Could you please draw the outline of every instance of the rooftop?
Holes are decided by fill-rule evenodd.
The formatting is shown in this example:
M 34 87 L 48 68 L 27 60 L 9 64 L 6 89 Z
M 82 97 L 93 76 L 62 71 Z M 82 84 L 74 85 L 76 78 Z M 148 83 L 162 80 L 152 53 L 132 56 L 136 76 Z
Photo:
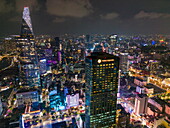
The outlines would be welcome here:
M 103 52 L 94 52 L 90 54 L 92 55 L 91 56 L 87 56 L 87 58 L 100 59 L 114 59 L 112 58 L 116 59 L 119 59 L 119 57 L 113 55 Z
M 166 103 L 165 101 L 161 99 L 156 97 L 152 97 L 151 99 L 158 103 L 158 104 L 163 105 Z
M 145 94 L 137 94 L 138 97 L 141 98 L 147 97 L 147 95 Z
M 36 89 L 30 88 L 32 89 L 22 89 L 18 91 L 17 92 L 17 93 L 21 93 L 32 92 L 37 91 L 37 89 Z
M 163 89 L 158 87 L 159 86 L 154 85 L 149 83 L 150 84 L 148 84 L 144 87 L 151 89 L 149 88 L 154 88 L 154 94 L 161 93 L 163 93 L 167 91 Z

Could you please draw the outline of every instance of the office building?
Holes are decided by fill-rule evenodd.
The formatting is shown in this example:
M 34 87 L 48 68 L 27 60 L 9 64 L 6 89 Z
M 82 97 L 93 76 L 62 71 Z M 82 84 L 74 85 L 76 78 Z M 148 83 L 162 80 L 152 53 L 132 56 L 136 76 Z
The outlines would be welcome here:
M 31 87 L 34 86 L 39 86 L 40 84 L 40 80 L 38 62 L 37 54 L 35 48 L 35 43 L 34 36 L 32 28 L 31 20 L 30 16 L 29 9 L 28 7 L 24 7 L 23 15 L 22 19 L 21 34 L 18 38 L 17 36 L 17 47 L 19 54 L 20 63 L 19 67 L 20 85 L 25 86 Z
M 128 53 L 120 53 L 119 58 L 120 56 L 120 69 L 122 73 L 127 73 L 129 69 L 129 64 L 128 57 Z
M 142 114 L 146 114 L 147 112 L 148 98 L 146 94 L 138 94 L 135 99 L 135 105 L 134 109 L 135 113 L 139 115 Z
M 90 55 L 86 57 L 86 128 L 107 128 L 116 127 L 116 108 L 117 96 L 118 82 L 119 62 L 119 57 L 106 53 L 100 52 L 95 52 Z
M 41 75 L 46 73 L 47 71 L 47 67 L 46 62 L 47 64 L 46 59 L 40 59 L 39 62 L 40 69 L 40 73 Z
M 25 105 L 30 103 L 39 102 L 39 95 L 37 91 L 35 90 L 29 90 L 31 91 L 27 90 L 21 90 L 16 93 L 17 106 L 25 106 Z
M 109 36 L 109 41 L 110 45 L 114 48 L 113 49 L 117 47 L 118 45 L 118 35 L 117 34 L 113 34 Z
M 73 93 L 71 94 L 67 94 L 66 98 L 67 108 L 74 107 L 79 105 L 79 93 L 74 93 L 76 94 Z

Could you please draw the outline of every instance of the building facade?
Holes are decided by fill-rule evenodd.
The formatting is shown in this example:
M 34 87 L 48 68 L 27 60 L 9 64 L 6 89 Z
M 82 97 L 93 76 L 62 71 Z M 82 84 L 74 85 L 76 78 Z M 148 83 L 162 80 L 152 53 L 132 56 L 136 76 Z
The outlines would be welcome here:
M 95 52 L 97 53 L 92 53 L 91 56 L 86 57 L 86 108 L 86 115 L 85 120 L 86 124 L 86 128 L 107 128 L 116 127 L 116 108 L 117 96 L 118 82 L 119 62 L 119 57 L 102 52 Z
M 39 95 L 37 91 L 21 91 L 16 94 L 17 104 L 19 106 L 23 106 L 27 104 L 35 102 L 39 102 Z
M 119 58 L 120 56 L 120 69 L 122 73 L 124 73 L 128 72 L 129 68 L 128 54 L 129 53 L 120 53 Z
M 22 19 L 21 34 L 20 36 L 16 37 L 17 43 L 17 49 L 19 53 L 19 58 L 20 62 L 19 69 L 20 81 L 20 85 L 25 86 L 31 87 L 32 86 L 39 86 L 40 84 L 40 76 L 38 62 L 37 54 L 35 48 L 35 44 L 34 35 L 33 33 L 31 21 L 29 9 L 28 7 L 24 7 L 23 15 Z
M 146 114 L 147 112 L 148 98 L 146 94 L 138 94 L 135 99 L 135 105 L 134 109 L 135 113 L 139 115 L 142 114 Z

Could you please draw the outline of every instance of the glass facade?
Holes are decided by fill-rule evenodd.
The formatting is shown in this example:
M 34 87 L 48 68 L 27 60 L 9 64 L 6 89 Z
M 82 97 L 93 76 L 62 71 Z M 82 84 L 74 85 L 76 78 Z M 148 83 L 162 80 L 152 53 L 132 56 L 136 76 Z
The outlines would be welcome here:
M 110 54 L 97 52 L 98 53 L 92 53 L 92 55 L 87 57 L 86 60 L 86 111 L 86 127 L 89 128 L 111 128 L 116 126 L 116 108 L 117 96 L 118 80 L 119 62 L 119 58 Z
M 35 42 L 32 27 L 31 21 L 29 13 L 29 9 L 28 7 L 24 7 L 23 15 L 22 19 L 21 34 L 16 40 L 17 40 L 17 45 L 18 45 L 17 49 L 20 54 L 19 55 L 20 63 L 19 67 L 20 71 L 20 84 L 23 86 L 39 86 L 40 84 L 40 75 L 39 71 L 38 60 L 36 51 L 35 46 Z

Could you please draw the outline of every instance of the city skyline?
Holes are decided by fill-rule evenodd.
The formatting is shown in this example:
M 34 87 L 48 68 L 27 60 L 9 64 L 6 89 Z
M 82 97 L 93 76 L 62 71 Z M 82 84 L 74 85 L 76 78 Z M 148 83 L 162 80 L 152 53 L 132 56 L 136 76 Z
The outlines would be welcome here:
M 5 16 L 16 15 L 16 19 L 12 19 L 17 23 L 17 19 L 22 19 L 15 27 L 8 26 L 11 29 L 9 34 L 2 30 L 0 33 L 0 113 L 0 128 L 7 128 L 7 127 L 38 128 L 44 127 L 51 128 L 118 128 L 169 128 L 170 120 L 170 35 L 138 35 L 128 34 L 122 35 L 117 31 L 111 29 L 115 26 L 108 23 L 121 21 L 119 25 L 115 24 L 117 28 L 122 27 L 126 27 L 125 21 L 130 22 L 130 17 L 121 17 L 123 14 L 116 12 L 116 5 L 113 13 L 108 13 L 109 6 L 112 7 L 110 0 L 106 1 L 108 8 L 98 11 L 96 7 L 101 4 L 100 8 L 105 6 L 104 2 L 92 0 L 22 0 L 0 0 L 0 16 L 3 12 Z M 161 12 L 146 12 L 146 10 L 142 10 L 138 14 L 130 16 L 143 23 L 143 19 L 152 21 L 158 19 L 169 19 L 169 14 Z M 139 3 L 130 0 L 134 4 L 142 6 L 143 1 Z M 156 33 L 152 28 L 155 24 L 153 23 L 147 30 L 152 30 Z M 21 11 L 23 15 L 19 18 L 17 16 Z M 161 2 L 156 2 L 161 8 Z M 90 23 L 95 20 L 96 25 Z M 160 23 L 157 27 L 166 24 Z M 1 37 L 1 32 L 6 36 Z M 136 33 L 133 29 L 128 29 Z M 84 33 L 86 29 L 89 33 Z M 114 3 L 119 5 L 118 1 Z M 121 7 L 127 6 L 123 4 Z M 129 14 L 128 10 L 125 14 Z M 6 26 L 2 22 L 2 26 Z M 111 25 L 107 30 L 107 26 Z M 15 30 L 16 34 L 12 34 Z
M 19 22 L 21 22 L 22 8 L 25 6 L 29 6 L 31 9 L 31 14 L 35 35 L 46 34 L 54 35 L 58 35 L 66 33 L 77 34 L 96 34 L 94 33 L 105 34 L 115 33 L 122 34 L 170 34 L 169 24 L 170 20 L 170 10 L 168 6 L 170 2 L 165 0 L 149 1 L 145 0 L 141 1 L 137 1 L 133 0 L 127 1 L 119 0 L 121 1 L 109 0 L 105 1 L 93 0 L 74 0 L 70 1 L 68 0 L 64 1 L 60 0 L 57 1 L 53 0 L 18 0 L 10 1 L 0 0 L 1 4 L 0 15 L 1 15 L 0 24 L 1 31 L 0 36 L 19 34 L 20 30 Z

